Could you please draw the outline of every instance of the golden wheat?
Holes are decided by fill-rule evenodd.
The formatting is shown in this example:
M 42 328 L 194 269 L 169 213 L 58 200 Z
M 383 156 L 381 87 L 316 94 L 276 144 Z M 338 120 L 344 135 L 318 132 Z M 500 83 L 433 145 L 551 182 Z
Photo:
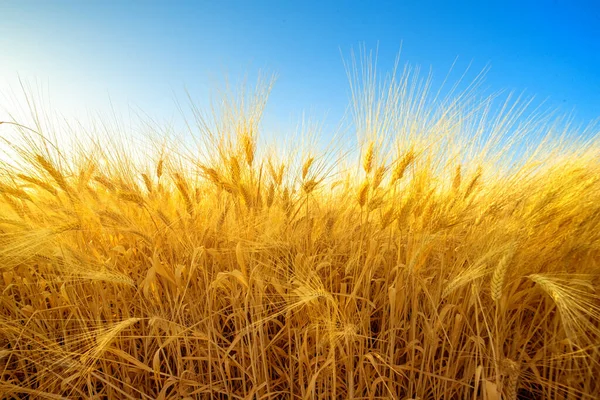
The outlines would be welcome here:
M 510 258 L 508 255 L 504 255 L 500 260 L 497 265 L 494 269 L 492 278 L 491 283 L 491 295 L 493 300 L 497 301 L 501 298 L 506 276 L 510 262 Z
M 358 190 L 357 195 L 358 204 L 362 207 L 366 204 L 369 190 L 370 186 L 370 182 L 369 181 L 365 179 L 361 185 Z
M 398 161 L 392 173 L 392 184 L 399 180 L 403 177 L 405 172 L 408 167 L 415 159 L 415 155 L 412 149 L 411 149 Z
M 27 182 L 29 182 L 40 187 L 47 191 L 52 195 L 56 195 L 57 193 L 56 189 L 51 185 L 39 179 L 21 174 L 16 175 L 21 179 Z
M 374 142 L 371 141 L 368 146 L 366 151 L 365 152 L 363 160 L 363 168 L 365 172 L 365 173 L 369 174 L 371 171 L 373 166 L 374 152 Z
M 71 191 L 67 183 L 65 178 L 61 172 L 55 168 L 53 164 L 47 159 L 41 155 L 36 155 L 36 159 L 43 168 L 56 182 L 62 190 L 69 194 Z
M 258 118 L 265 102 L 251 97 L 247 115 L 235 103 L 220 116 L 224 129 L 201 131 L 201 155 L 191 157 L 175 141 L 166 144 L 159 158 L 138 159 L 115 145 L 94 158 L 61 147 L 61 160 L 38 150 L 50 141 L 20 152 L 22 170 L 0 161 L 0 398 L 190 399 L 357 398 L 439 399 L 470 398 L 596 398 L 600 390 L 600 266 L 600 168 L 598 139 L 569 144 L 548 137 L 543 146 L 528 154 L 529 139 L 495 120 L 485 123 L 488 105 L 466 95 L 458 102 L 432 101 L 410 98 L 410 93 L 425 93 L 408 69 L 404 76 L 386 83 L 352 86 L 358 147 L 338 155 L 309 147 L 263 151 Z M 522 140 L 523 159 L 519 162 L 496 142 L 487 143 L 488 153 L 475 151 L 472 143 L 500 136 L 506 131 L 506 144 Z M 350 76 L 375 79 L 369 67 Z M 22 138 L 28 144 L 40 139 L 38 134 Z

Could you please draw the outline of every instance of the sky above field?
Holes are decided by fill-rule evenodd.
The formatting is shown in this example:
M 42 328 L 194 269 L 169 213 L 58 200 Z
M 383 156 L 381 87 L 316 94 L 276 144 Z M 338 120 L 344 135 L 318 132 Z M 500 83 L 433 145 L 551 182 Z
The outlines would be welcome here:
M 87 110 L 110 112 L 112 106 L 120 115 L 139 108 L 159 121 L 167 121 L 178 114 L 174 99 L 185 100 L 185 87 L 201 107 L 205 105 L 208 94 L 226 74 L 234 82 L 247 74 L 251 81 L 259 70 L 277 74 L 277 79 L 267 111 L 269 126 L 285 129 L 297 122 L 303 112 L 317 120 L 337 121 L 348 103 L 349 86 L 343 63 L 353 47 L 363 44 L 369 49 L 378 48 L 379 67 L 388 71 L 401 47 L 401 62 L 419 66 L 426 73 L 431 69 L 436 80 L 441 81 L 454 63 L 457 78 L 470 65 L 469 79 L 489 65 L 484 87 L 490 91 L 506 90 L 523 91 L 585 123 L 600 116 L 600 3 L 594 0 L 514 1 L 339 1 L 125 1 L 5 0 L 0 2 L 0 106 L 13 111 L 16 103 L 11 95 L 20 93 L 19 80 L 32 87 L 64 115 L 82 117 Z

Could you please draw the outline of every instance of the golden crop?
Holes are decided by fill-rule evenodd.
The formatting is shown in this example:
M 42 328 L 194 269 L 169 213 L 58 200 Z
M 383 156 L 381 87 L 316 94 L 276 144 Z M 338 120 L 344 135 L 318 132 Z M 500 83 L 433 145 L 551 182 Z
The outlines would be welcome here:
M 360 141 L 345 151 L 294 148 L 289 151 L 267 149 L 259 139 L 263 95 L 219 115 L 214 124 L 198 124 L 199 152 L 182 152 L 165 137 L 158 155 L 137 159 L 118 146 L 96 144 L 86 151 L 67 151 L 19 125 L 0 124 L 0 132 L 15 128 L 27 140 L 15 147 L 20 163 L 3 162 L 0 176 L 0 398 L 186 399 L 205 398 L 270 399 L 283 398 L 438 399 L 597 398 L 600 391 L 600 149 L 597 135 L 586 141 L 556 135 L 538 139 L 539 146 L 528 149 L 528 135 L 557 131 L 552 126 L 521 119 L 514 108 L 494 116 L 485 100 L 468 95 L 428 104 L 426 90 L 415 90 L 408 72 L 379 91 L 376 85 L 353 79 L 354 126 Z

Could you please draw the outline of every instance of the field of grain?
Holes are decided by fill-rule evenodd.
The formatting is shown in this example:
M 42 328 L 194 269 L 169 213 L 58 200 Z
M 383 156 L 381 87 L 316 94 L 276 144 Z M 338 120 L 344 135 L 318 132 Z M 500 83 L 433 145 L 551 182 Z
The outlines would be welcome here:
M 599 135 L 589 129 L 585 138 L 569 125 L 525 111 L 521 99 L 496 109 L 470 89 L 439 98 L 409 70 L 381 81 L 370 67 L 350 66 L 353 142 L 333 141 L 331 147 L 317 145 L 303 137 L 288 146 L 263 141 L 260 120 L 270 84 L 262 84 L 257 91 L 223 103 L 210 115 L 197 110 L 189 128 L 197 147 L 185 146 L 166 134 L 134 153 L 100 136 L 63 147 L 38 127 L 3 121 L 0 136 L 14 131 L 21 140 L 12 144 L 13 158 L 0 160 L 0 397 L 4 399 L 198 399 L 202 398 L 243 399 L 531 399 L 596 399 L 600 393 L 600 161 Z

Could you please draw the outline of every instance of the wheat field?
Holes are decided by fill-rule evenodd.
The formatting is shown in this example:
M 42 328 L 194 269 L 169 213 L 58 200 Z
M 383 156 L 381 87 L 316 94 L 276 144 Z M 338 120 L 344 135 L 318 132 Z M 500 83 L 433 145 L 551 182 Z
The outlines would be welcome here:
M 66 146 L 41 128 L 4 120 L 0 133 L 15 132 L 21 139 L 10 144 L 14 157 L 0 160 L 0 397 L 4 399 L 281 399 L 596 399 L 600 394 L 600 145 L 597 129 L 585 136 L 572 125 L 527 111 L 527 100 L 511 98 L 496 110 L 492 98 L 479 96 L 477 84 L 439 97 L 411 68 L 382 77 L 360 62 L 348 65 L 351 95 L 350 118 L 355 141 L 333 140 L 330 146 L 316 145 L 309 129 L 284 146 L 280 140 L 266 140 L 260 122 L 272 81 L 260 83 L 255 91 L 230 98 L 208 114 L 196 109 L 189 128 L 196 141 L 189 147 L 164 131 L 133 152 L 111 136 L 87 135 Z

